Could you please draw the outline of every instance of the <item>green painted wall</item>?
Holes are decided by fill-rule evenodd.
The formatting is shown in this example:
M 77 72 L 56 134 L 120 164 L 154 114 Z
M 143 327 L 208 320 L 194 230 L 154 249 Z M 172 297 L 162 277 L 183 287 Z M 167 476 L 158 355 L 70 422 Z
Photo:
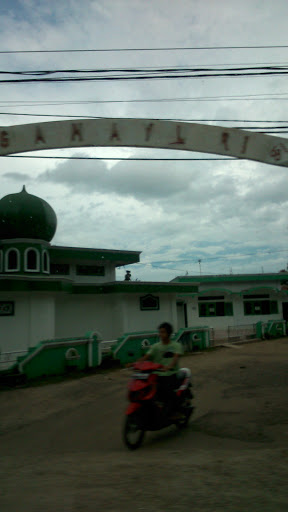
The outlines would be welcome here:
M 24 367 L 23 372 L 29 380 L 42 376 L 51 375 L 58 375 L 65 374 L 68 370 L 69 366 L 65 358 L 65 352 L 67 351 L 67 347 L 51 348 L 50 350 L 48 345 L 34 358 L 29 361 Z M 78 370 L 84 370 L 87 366 L 87 345 L 76 347 L 80 355 L 79 363 L 77 364 Z
M 178 342 L 182 344 L 185 352 L 192 352 L 200 350 L 204 350 L 210 346 L 210 329 L 206 326 L 202 327 L 193 327 L 183 328 L 178 331 L 175 335 L 174 339 Z
M 133 333 L 126 333 L 120 338 L 119 338 L 117 343 L 112 349 L 113 358 L 116 359 L 123 365 L 135 361 L 141 357 L 146 353 L 150 346 L 159 341 L 159 337 L 158 332 L 144 331 L 143 332 Z M 208 327 L 200 327 L 198 328 L 189 328 L 181 329 L 172 337 L 183 345 L 184 351 L 189 351 L 204 350 L 210 346 L 210 332 Z M 144 346 L 145 339 L 149 341 L 149 345 Z
M 123 365 L 124 365 L 130 362 L 134 362 L 145 354 L 151 345 L 152 345 L 159 341 L 158 332 L 143 331 L 136 333 L 126 333 L 118 339 L 118 343 L 113 347 L 112 352 L 114 359 L 117 359 Z M 146 345 L 145 340 L 149 340 Z
M 257 338 L 261 339 L 266 338 L 277 338 L 281 337 L 286 336 L 287 329 L 287 325 L 285 321 L 283 320 L 270 320 L 266 323 L 261 321 L 257 322 L 256 327 L 256 334 Z
M 25 374 L 28 380 L 37 378 L 43 376 L 60 375 L 64 374 L 74 367 L 79 371 L 84 370 L 89 368 L 89 339 L 92 334 L 88 333 L 82 338 L 47 340 L 43 341 L 28 351 L 26 355 L 18 359 L 18 366 L 21 373 Z M 94 335 L 91 342 L 92 346 L 92 363 L 91 367 L 97 367 L 101 362 L 101 356 L 99 356 L 99 342 L 96 335 Z M 67 350 L 72 348 L 76 350 L 80 358 L 68 360 L 66 356 Z

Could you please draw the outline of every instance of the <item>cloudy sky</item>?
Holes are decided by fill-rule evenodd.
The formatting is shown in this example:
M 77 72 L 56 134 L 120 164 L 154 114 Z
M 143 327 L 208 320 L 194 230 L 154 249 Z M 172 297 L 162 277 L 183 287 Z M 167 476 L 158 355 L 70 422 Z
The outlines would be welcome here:
M 58 229 L 53 243 L 77 246 L 117 249 L 142 250 L 141 264 L 130 267 L 134 279 L 163 281 L 173 279 L 176 275 L 199 274 L 199 259 L 204 274 L 278 271 L 286 266 L 288 258 L 287 169 L 246 161 L 177 161 L 177 157 L 204 157 L 210 156 L 176 151 L 127 148 L 88 148 L 80 151 L 73 149 L 46 151 L 32 155 L 67 156 L 66 160 L 14 158 L 2 158 L 1 163 L 1 196 L 19 191 L 24 183 L 29 192 L 41 196 L 52 205 L 58 215 Z M 228 46 L 286 45 L 288 0 L 272 0 L 155 0 L 150 2 L 143 0 L 0 0 L 0 50 L 35 50 Z M 282 76 L 104 82 L 0 84 L 0 125 L 6 125 L 48 120 L 44 118 L 11 114 L 42 114 L 57 115 L 154 118 L 203 119 L 225 126 L 243 126 L 243 123 L 217 121 L 221 119 L 268 121 L 288 120 L 286 77 Z M 0 54 L 0 70 L 11 71 L 125 67 L 210 66 L 288 63 L 288 48 L 245 49 L 66 53 L 28 53 Z M 190 101 L 130 102 L 126 100 L 194 98 Z M 175 161 L 129 161 L 130 157 L 175 158 Z M 103 160 L 68 160 L 71 155 L 99 157 Z M 104 160 L 110 157 L 128 158 L 128 160 Z M 117 278 L 123 278 L 126 269 L 120 269 Z M 108 103 L 83 103 L 103 100 Z

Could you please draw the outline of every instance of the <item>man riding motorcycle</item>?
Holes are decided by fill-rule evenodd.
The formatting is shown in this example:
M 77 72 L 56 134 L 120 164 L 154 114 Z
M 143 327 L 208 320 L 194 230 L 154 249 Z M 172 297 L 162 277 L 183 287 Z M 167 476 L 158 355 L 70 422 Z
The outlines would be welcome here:
M 165 322 L 158 327 L 160 340 L 159 342 L 151 346 L 147 353 L 138 361 L 150 360 L 163 366 L 163 367 L 159 373 L 158 384 L 158 392 L 159 398 L 164 400 L 168 407 L 168 414 L 177 408 L 177 397 L 175 390 L 177 387 L 177 378 L 176 376 L 179 369 L 179 358 L 183 353 L 182 344 L 170 340 L 173 329 L 172 324 Z M 179 413 L 174 413 L 172 420 L 180 420 L 183 416 Z

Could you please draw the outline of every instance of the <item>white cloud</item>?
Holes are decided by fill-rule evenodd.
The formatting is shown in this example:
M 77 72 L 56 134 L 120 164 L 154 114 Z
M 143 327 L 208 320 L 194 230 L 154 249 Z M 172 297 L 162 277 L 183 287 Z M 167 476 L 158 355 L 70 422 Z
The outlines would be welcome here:
M 135 267 L 133 275 L 145 279 L 169 279 L 181 271 L 198 272 L 197 258 L 202 258 L 203 272 L 242 271 L 278 270 L 286 264 L 287 253 L 260 254 L 242 259 L 241 254 L 287 247 L 287 227 L 286 170 L 249 162 L 122 162 L 69 160 L 64 162 L 6 158 L 1 161 L 1 195 L 17 192 L 25 182 L 29 191 L 48 200 L 56 210 L 59 222 L 56 238 L 57 243 L 111 248 L 143 250 L 142 262 L 173 261 L 166 265 L 176 270 L 162 270 L 150 267 Z M 257 2 L 229 0 L 213 1 L 182 0 L 178 2 L 130 0 L 86 0 L 82 2 L 71 0 L 41 2 L 34 0 L 14 0 L 0 7 L 0 48 L 5 49 L 102 48 L 139 47 L 285 44 L 288 3 L 284 0 L 279 0 L 272 11 L 270 0 Z M 25 106 L 26 101 L 63 101 L 132 99 L 273 93 L 285 91 L 284 77 L 275 78 L 191 80 L 105 83 L 0 85 L 0 112 L 15 112 L 126 117 L 253 119 L 277 120 L 285 117 L 285 101 L 243 101 L 156 103 Z M 38 54 L 0 55 L 1 69 L 37 69 L 180 65 L 285 61 L 287 49 L 266 50 L 244 50 L 161 52 Z M 143 150 L 98 148 L 85 150 L 85 154 L 101 157 L 158 156 L 177 158 L 178 152 Z M 27 118 L 1 115 L 1 125 L 27 122 Z M 237 254 L 238 258 L 209 260 L 204 258 Z M 52 152 L 59 155 L 74 155 L 75 149 Z M 24 105 L 14 107 L 4 102 L 17 100 Z

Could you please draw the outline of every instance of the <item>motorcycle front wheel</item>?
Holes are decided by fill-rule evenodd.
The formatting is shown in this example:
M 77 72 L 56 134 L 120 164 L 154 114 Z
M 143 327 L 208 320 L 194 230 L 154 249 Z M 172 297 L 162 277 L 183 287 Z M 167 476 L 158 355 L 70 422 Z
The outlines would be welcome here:
M 142 443 L 144 438 L 145 432 L 139 425 L 135 416 L 131 415 L 126 417 L 124 426 L 123 437 L 125 445 L 131 450 L 134 450 L 140 447 Z

